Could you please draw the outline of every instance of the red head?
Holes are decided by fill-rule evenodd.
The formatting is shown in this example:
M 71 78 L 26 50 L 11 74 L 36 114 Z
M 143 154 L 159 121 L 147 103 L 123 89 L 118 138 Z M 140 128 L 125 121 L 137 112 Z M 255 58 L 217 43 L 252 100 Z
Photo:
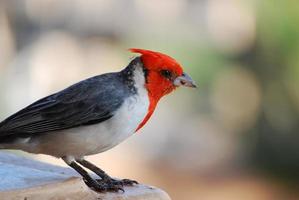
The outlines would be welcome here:
M 144 120 L 139 126 L 137 130 L 143 126 L 149 118 L 155 109 L 156 105 L 160 98 L 174 90 L 176 87 L 181 86 L 196 87 L 190 76 L 183 72 L 181 65 L 174 59 L 167 55 L 161 53 L 148 50 L 131 48 L 130 51 L 136 53 L 141 53 L 141 60 L 144 66 L 147 71 L 146 84 L 146 88 L 147 88 L 150 101 L 150 105 L 148 114 Z
M 171 92 L 177 87 L 182 85 L 191 87 L 195 87 L 195 85 L 191 78 L 185 73 L 183 73 L 183 70 L 180 64 L 174 59 L 167 55 L 161 53 L 148 50 L 131 48 L 130 51 L 136 53 L 142 54 L 141 59 L 145 68 L 146 68 L 148 73 L 147 78 L 147 82 L 146 86 L 149 92 L 149 95 L 155 99 L 158 100 L 163 96 Z

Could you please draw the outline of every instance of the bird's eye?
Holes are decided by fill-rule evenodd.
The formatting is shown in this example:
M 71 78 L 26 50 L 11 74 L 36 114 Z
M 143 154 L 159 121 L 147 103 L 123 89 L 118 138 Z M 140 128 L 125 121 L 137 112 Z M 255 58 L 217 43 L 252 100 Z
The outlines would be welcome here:
M 172 77 L 172 73 L 168 70 L 161 70 L 161 75 L 168 79 L 170 79 Z

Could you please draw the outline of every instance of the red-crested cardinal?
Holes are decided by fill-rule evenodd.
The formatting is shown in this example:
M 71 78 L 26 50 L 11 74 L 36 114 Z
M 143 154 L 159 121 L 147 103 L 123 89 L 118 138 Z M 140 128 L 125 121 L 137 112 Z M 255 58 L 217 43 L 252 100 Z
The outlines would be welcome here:
M 48 96 L 37 101 L 9 117 L 0 123 L 0 149 L 15 149 L 37 154 L 45 154 L 61 158 L 81 175 L 86 184 L 91 188 L 97 191 L 114 191 L 123 190 L 123 185 L 132 185 L 138 182 L 127 179 L 119 180 L 114 179 L 109 176 L 101 169 L 84 159 L 85 156 L 101 153 L 115 146 L 139 130 L 146 123 L 153 113 L 160 98 L 169 93 L 179 86 L 196 87 L 190 76 L 183 72 L 181 65 L 172 58 L 162 53 L 146 50 L 133 48 L 129 51 L 142 54 L 132 60 L 126 68 L 118 72 L 104 74 L 89 78 L 73 85 L 61 91 Z M 98 180 L 94 179 L 87 173 L 83 167 L 89 169 L 101 178 Z

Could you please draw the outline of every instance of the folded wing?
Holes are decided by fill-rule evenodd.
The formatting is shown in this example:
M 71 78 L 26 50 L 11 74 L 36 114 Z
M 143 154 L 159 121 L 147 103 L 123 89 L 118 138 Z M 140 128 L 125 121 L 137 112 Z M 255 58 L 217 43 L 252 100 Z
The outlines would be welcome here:
M 80 82 L 60 92 L 41 99 L 16 113 L 0 123 L 0 139 L 9 136 L 42 134 L 42 133 L 61 130 L 80 126 L 89 125 L 102 122 L 112 117 L 114 113 L 121 105 L 128 94 L 116 73 L 110 73 L 88 79 Z

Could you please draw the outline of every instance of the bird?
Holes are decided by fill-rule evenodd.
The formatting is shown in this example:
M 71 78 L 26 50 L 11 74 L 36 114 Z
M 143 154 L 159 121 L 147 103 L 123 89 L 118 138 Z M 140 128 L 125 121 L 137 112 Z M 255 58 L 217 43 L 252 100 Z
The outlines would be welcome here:
M 124 186 L 131 186 L 139 182 L 128 179 L 116 179 L 111 177 L 100 168 L 85 159 L 86 156 L 97 154 L 109 150 L 140 130 L 148 121 L 152 115 L 160 99 L 180 86 L 196 88 L 196 84 L 188 74 L 184 72 L 182 67 L 174 58 L 162 53 L 144 49 L 130 48 L 130 52 L 138 54 L 125 68 L 117 72 L 107 73 L 88 78 L 72 85 L 67 88 L 36 101 L 0 122 L 0 149 L 7 149 L 20 150 L 35 154 L 45 154 L 60 158 L 69 166 L 79 173 L 87 186 L 98 192 L 110 192 L 124 191 Z M 85 169 L 91 170 L 99 179 L 94 178 Z

